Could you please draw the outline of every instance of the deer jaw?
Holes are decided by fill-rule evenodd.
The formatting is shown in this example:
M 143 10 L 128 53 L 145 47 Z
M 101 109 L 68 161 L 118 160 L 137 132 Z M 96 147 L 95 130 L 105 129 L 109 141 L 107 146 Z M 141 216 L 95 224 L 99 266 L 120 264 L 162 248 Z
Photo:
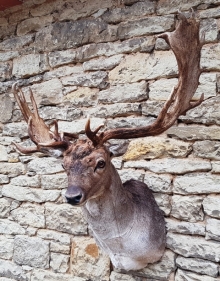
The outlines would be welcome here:
M 65 195 L 68 203 L 77 206 L 81 206 L 85 204 L 89 200 L 101 196 L 111 182 L 111 174 L 109 171 L 111 164 L 110 153 L 104 145 L 99 147 L 94 147 L 90 140 L 78 140 L 66 151 L 64 155 L 63 166 L 67 174 L 68 178 L 68 187 Z

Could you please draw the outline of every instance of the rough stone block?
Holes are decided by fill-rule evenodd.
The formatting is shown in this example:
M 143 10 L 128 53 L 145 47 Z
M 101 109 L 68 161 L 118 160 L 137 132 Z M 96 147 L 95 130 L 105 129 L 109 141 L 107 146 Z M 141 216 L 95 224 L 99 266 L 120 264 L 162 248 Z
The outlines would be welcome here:
M 16 222 L 6 219 L 0 219 L 0 234 L 7 235 L 16 235 L 21 234 L 19 235 L 25 234 L 25 230 L 21 225 Z
M 201 60 L 200 64 L 202 69 L 204 70 L 208 70 L 208 71 L 212 70 L 217 71 L 215 70 L 220 70 L 220 63 L 218 57 L 219 59 L 220 51 L 220 47 L 218 43 L 214 43 L 216 44 L 208 44 L 204 45 L 201 51 Z
M 36 173 L 38 175 L 52 174 L 60 172 L 63 172 L 63 169 L 61 163 L 61 159 L 57 159 L 50 157 L 45 157 L 43 158 L 36 158 L 29 162 L 27 166 L 27 171 Z
M 218 173 L 216 174 L 220 173 L 220 161 L 211 161 L 212 169 L 212 173 Z
M 162 15 L 166 14 L 177 13 L 181 8 L 181 11 L 188 11 L 192 6 L 192 2 L 188 0 L 187 0 L 180 2 L 178 0 L 174 0 L 172 3 L 172 5 L 170 5 L 170 1 L 168 0 L 160 0 L 158 3 L 156 12 L 158 13 L 156 14 Z M 201 2 L 200 0 L 196 0 L 193 2 L 193 6 L 197 6 L 197 5 L 201 4 Z
M 157 193 L 155 193 L 153 194 L 157 204 L 158 204 L 159 208 L 163 211 L 166 216 L 169 216 L 172 208 L 171 203 L 171 196 L 167 195 L 169 194 Z
M 110 281 L 137 281 L 137 279 L 136 278 L 131 276 L 131 275 L 126 274 L 122 274 L 117 272 L 112 271 L 110 277 Z
M 54 204 L 46 203 L 45 205 L 46 225 L 48 229 L 56 230 L 67 233 L 72 234 L 78 235 L 81 234 L 87 234 L 87 224 L 84 219 L 80 208 L 74 208 L 71 206 L 67 204 Z
M 2 235 L 0 235 L 0 259 L 4 259 L 8 260 L 12 259 L 13 255 L 14 245 L 14 239 L 12 238 L 8 238 Z
M 30 187 L 40 187 L 41 185 L 40 181 L 40 177 L 38 175 L 31 177 L 29 177 L 25 175 L 22 175 L 15 178 L 12 178 L 10 182 L 13 185 L 23 186 Z
M 216 218 L 220 218 L 220 196 L 218 195 L 209 195 L 204 199 L 203 203 L 204 213 L 212 217 Z
M 198 141 L 193 144 L 193 151 L 195 156 L 203 158 L 207 158 L 213 160 L 220 160 L 220 142 L 216 141 L 205 140 L 203 141 Z
M 28 34 L 28 35 L 17 37 L 15 37 L 8 39 L 5 40 L 0 43 L 0 50 L 5 52 L 7 49 L 8 51 L 13 50 L 11 51 L 19 50 L 28 45 L 32 43 L 33 43 L 34 39 L 34 35 L 32 34 Z
M 12 75 L 13 75 L 18 78 L 24 78 L 28 77 L 42 73 L 47 70 L 49 70 L 49 66 L 47 61 L 47 57 L 46 54 L 29 54 L 27 55 L 21 56 L 17 58 L 13 59 L 13 64 Z
M 217 17 L 217 19 L 220 15 L 220 8 L 218 7 L 214 7 L 216 8 L 211 8 L 199 11 L 199 14 L 200 18 L 213 18 Z
M 202 204 L 204 197 L 202 196 L 194 196 L 196 195 L 191 196 L 187 196 L 173 195 L 172 198 L 172 207 L 171 216 L 181 220 L 192 222 L 202 221 L 204 219 L 204 215 L 202 211 Z
M 205 194 L 216 193 L 220 193 L 220 177 L 217 175 L 208 174 L 204 173 L 203 174 L 199 174 L 191 173 L 193 174 L 189 174 L 181 176 L 177 176 L 174 180 L 173 185 L 173 189 L 174 193 L 183 194 L 183 195 L 188 194 Z
M 96 280 L 108 281 L 110 273 L 109 270 L 110 261 L 107 255 L 101 252 L 101 251 L 95 243 L 94 239 L 89 237 L 75 237 L 73 240 L 71 260 L 72 269 L 72 273 L 76 276 L 80 276 L 84 278 L 88 276 L 93 279 Z
M 46 189 L 62 189 L 67 188 L 68 183 L 67 181 L 67 177 L 66 173 L 57 173 L 59 174 L 47 175 L 42 175 L 41 178 L 41 188 Z
M 50 281 L 61 281 L 59 280 L 66 281 L 86 281 L 86 279 L 79 277 L 73 276 L 69 274 L 54 273 L 50 271 L 46 270 L 34 269 L 31 277 L 31 281 L 43 281 L 41 280 Z
M 24 166 L 22 163 L 6 163 L 0 162 L 0 168 L 1 174 L 6 175 L 8 175 L 10 177 L 14 177 L 19 175 L 24 174 L 25 171 Z
M 16 263 L 20 265 L 27 265 L 32 267 L 41 268 L 49 268 L 49 243 L 44 241 L 41 239 L 37 237 L 31 237 L 19 235 L 15 237 L 14 248 L 14 253 L 13 258 Z
M 0 53 L 0 60 L 1 62 L 5 62 L 10 60 L 18 56 L 19 56 L 19 52 L 17 51 L 10 51 L 6 52 Z
M 43 239 L 50 240 L 61 243 L 61 244 L 66 245 L 70 245 L 70 235 L 66 233 L 60 232 L 54 230 L 44 229 L 39 229 L 37 233 L 37 236 Z
M 121 169 L 123 170 L 119 170 L 118 172 L 120 176 L 122 182 L 124 183 L 126 181 L 131 179 L 131 178 L 139 181 L 143 181 L 144 175 L 144 170 L 140 170 L 126 169 Z
M 56 107 L 52 106 L 44 106 L 40 108 L 39 109 L 39 116 L 45 120 L 55 120 L 72 121 L 72 120 L 80 118 L 82 116 L 82 112 L 80 108 L 67 107 L 63 108 Z M 68 107 L 68 105 L 72 106 L 72 104 L 70 104 L 70 102 L 65 101 Z M 65 98 L 63 99 L 65 100 Z
M 60 254 L 64 254 L 67 255 L 65 254 L 69 255 L 70 253 L 70 246 L 65 245 L 61 243 L 51 241 L 50 244 L 50 251 L 53 252 Z M 61 271 L 56 271 L 59 272 L 63 272 Z M 61 263 L 60 266 L 62 266 Z
M 144 176 L 144 183 L 154 192 L 168 193 L 172 193 L 172 177 L 169 175 L 159 175 L 154 173 L 148 172 L 146 172 Z
M 77 75 L 81 75 L 83 74 L 83 70 L 82 65 L 76 65 L 72 66 L 66 65 L 68 66 L 61 66 L 50 71 L 45 73 L 43 77 L 45 81 L 46 80 L 47 81 L 52 79 L 55 78 L 63 77 L 72 75 L 73 76 Z M 72 86 L 72 87 L 77 88 L 76 86 Z
M 13 280 L 26 281 L 28 280 L 28 278 L 25 273 L 21 266 L 17 265 L 13 262 L 9 261 L 0 260 L 0 281 L 10 281 L 13 279 Z M 1 280 L 1 277 L 5 277 L 5 280 L 3 279 Z
M 216 42 L 218 39 L 218 31 L 217 20 L 212 18 L 206 18 L 208 19 L 201 20 L 200 23 L 200 34 L 205 33 L 205 42 Z
M 11 208 L 11 204 L 10 200 L 9 200 L 6 198 L 0 198 L 0 218 L 4 218 L 9 216 L 10 210 Z
M 66 64 L 70 63 L 74 63 L 76 60 L 76 55 L 77 53 L 75 49 L 67 49 L 69 50 L 60 51 L 50 52 L 48 55 L 49 63 L 52 68 L 57 67 Z
M 83 67 L 84 71 L 88 71 L 105 70 L 110 70 L 112 69 L 120 63 L 123 58 L 123 55 L 119 54 L 111 57 L 105 58 L 100 58 L 91 60 L 83 63 Z
M 4 162 L 8 161 L 8 155 L 6 147 L 2 145 L 0 145 L 0 162 Z
M 211 239 L 215 240 L 220 241 L 220 235 L 219 231 L 220 227 L 220 220 L 216 219 L 208 218 L 206 222 L 206 238 L 207 240 Z
M 70 103 L 72 106 L 77 107 L 86 107 L 93 106 L 97 104 L 97 94 L 99 91 L 99 90 L 95 88 L 83 87 L 79 87 L 78 89 L 72 92 L 68 93 L 65 97 L 64 102 Z
M 192 280 L 205 281 L 217 281 L 220 279 L 216 278 L 213 278 L 209 276 L 205 275 L 197 274 L 192 272 L 179 269 L 178 270 L 176 274 L 176 279 L 174 280 L 181 281 L 188 281 Z
M 54 272 L 65 273 L 68 271 L 69 265 L 68 267 L 69 259 L 70 259 L 69 255 L 66 255 L 58 253 L 51 253 L 50 258 L 50 266 Z
M 166 227 L 168 232 L 178 233 L 183 234 L 198 235 L 205 236 L 205 224 L 203 223 L 194 223 L 181 221 L 175 220 L 177 219 L 166 218 Z
M 12 66 L 13 65 L 9 62 L 0 62 L 0 82 L 7 80 L 11 78 Z
M 25 122 L 17 123 L 8 123 L 4 125 L 3 130 L 3 135 L 8 136 L 12 136 L 21 138 L 26 137 L 28 136 L 27 125 Z
M 4 175 L 0 174 L 0 185 L 4 184 L 9 183 L 9 179 L 7 175 Z

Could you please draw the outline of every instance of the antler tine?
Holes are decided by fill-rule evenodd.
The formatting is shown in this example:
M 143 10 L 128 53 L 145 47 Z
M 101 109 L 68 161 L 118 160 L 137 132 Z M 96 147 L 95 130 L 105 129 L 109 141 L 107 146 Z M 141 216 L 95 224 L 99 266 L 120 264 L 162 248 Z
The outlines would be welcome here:
M 99 131 L 104 125 L 105 124 L 101 124 L 97 129 L 94 130 L 96 131 L 92 131 L 90 127 L 90 117 L 88 116 L 87 122 L 85 126 L 85 131 L 88 138 L 92 141 L 94 146 L 97 146 L 99 144 L 100 140 L 100 136 L 97 135 L 97 134 Z
M 173 32 L 167 32 L 157 36 L 164 39 L 168 43 L 175 55 L 177 61 L 179 73 L 178 85 L 174 87 L 170 97 L 164 105 L 156 120 L 150 125 L 144 127 L 132 128 L 119 128 L 108 130 L 98 135 L 94 135 L 95 132 L 90 132 L 87 136 L 97 145 L 105 142 L 110 139 L 125 139 L 159 135 L 173 125 L 179 116 L 185 114 L 190 109 L 198 105 L 203 101 L 204 97 L 202 94 L 201 98 L 196 102 L 192 104 L 191 100 L 198 86 L 200 74 L 201 74 L 200 65 L 200 53 L 202 45 L 199 39 L 199 24 L 193 15 L 188 20 L 181 11 L 178 15 L 179 20 L 177 21 L 176 28 Z

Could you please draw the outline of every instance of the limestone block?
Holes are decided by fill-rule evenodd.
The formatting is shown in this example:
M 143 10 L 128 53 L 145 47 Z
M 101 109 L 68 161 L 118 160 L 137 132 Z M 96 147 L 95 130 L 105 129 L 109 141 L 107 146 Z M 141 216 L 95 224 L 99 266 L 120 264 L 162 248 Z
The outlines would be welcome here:
M 107 255 L 102 252 L 95 243 L 95 239 L 88 237 L 74 237 L 73 241 L 72 250 L 71 260 L 72 274 L 76 276 L 80 276 L 84 278 L 88 276 L 93 279 L 96 280 L 108 281 L 109 279 L 110 271 L 109 273 L 110 260 Z
M 220 241 L 220 235 L 219 231 L 220 227 L 220 220 L 216 219 L 208 218 L 206 222 L 206 238 L 207 240 L 211 239 L 215 240 Z
M 189 125 L 187 126 L 172 127 L 167 130 L 167 132 L 168 136 L 175 137 L 179 138 L 183 140 L 219 140 L 220 138 L 220 134 L 219 127 L 215 126 L 211 126 L 209 127 L 201 126 Z
M 61 252 L 61 254 L 65 254 L 69 255 L 70 253 L 70 246 L 65 245 L 61 243 L 51 241 L 50 244 L 50 251 L 53 252 L 60 254 Z
M 44 54 L 30 54 L 22 56 L 13 59 L 13 64 L 12 75 L 13 75 L 18 78 L 24 78 L 39 74 L 47 70 L 49 70 L 49 66 L 47 62 L 47 56 Z
M 66 255 L 58 253 L 51 253 L 50 262 L 50 266 L 54 272 L 65 273 L 68 271 L 69 265 L 68 267 L 69 259 L 69 255 Z
M 210 261 L 197 258 L 186 258 L 179 256 L 178 256 L 176 260 L 176 263 L 178 267 L 184 270 L 189 270 L 197 273 L 206 275 L 214 277 L 217 277 L 218 273 L 218 266 L 216 263 L 210 262 Z
M 81 133 L 85 133 L 85 127 L 87 120 L 88 119 L 81 119 L 79 120 L 78 120 L 70 122 L 60 121 L 58 122 L 59 126 L 59 130 L 62 132 L 76 133 L 77 134 Z M 93 130 L 95 129 L 102 124 L 106 123 L 105 122 L 105 119 L 99 118 L 91 118 L 90 120 L 91 126 L 91 130 Z
M 116 40 L 116 33 L 117 29 L 113 26 L 108 25 L 107 23 L 100 19 L 85 19 L 81 20 L 62 22 L 56 22 L 47 27 L 43 28 L 36 33 L 36 39 L 35 37 L 36 47 L 40 50 L 49 51 L 63 49 L 67 49 L 84 45 L 84 44 L 93 43 L 105 42 L 112 41 Z
M 69 274 L 54 273 L 50 271 L 46 270 L 36 269 L 34 269 L 31 277 L 31 281 L 43 281 L 41 280 L 50 281 L 61 281 L 59 280 L 66 281 L 86 281 L 86 279 L 80 277 L 76 277 Z
M 219 114 L 220 97 L 218 96 L 209 99 L 205 101 L 199 106 L 187 112 L 186 116 L 181 116 L 180 119 L 190 123 L 192 122 L 201 123 L 209 125 L 217 124 L 218 126 L 220 123 L 220 112 Z M 210 137 L 205 136 L 204 138 L 206 138 L 210 139 Z M 201 130 L 204 128 L 200 127 L 202 128 L 197 128 Z M 211 137 L 212 137 L 213 133 L 212 133 Z
M 8 155 L 6 147 L 2 145 L 0 145 L 0 162 L 3 162 L 8 161 Z
M 201 68 L 209 71 L 212 70 L 220 70 L 220 63 L 218 59 L 220 54 L 220 47 L 218 43 L 214 43 L 216 44 L 208 44 L 204 45 L 201 51 L 201 63 L 200 61 Z
M 142 115 L 145 116 L 149 116 L 153 117 L 151 116 L 157 117 L 158 115 L 161 111 L 164 104 L 164 102 L 151 100 L 146 101 L 148 102 L 142 102 Z
M 14 239 L 12 238 L 8 238 L 2 235 L 0 237 L 0 259 L 4 259 L 8 260 L 12 259 L 13 255 L 14 241 Z
M 20 9 L 19 11 L 12 13 L 9 17 L 9 23 L 12 24 L 16 23 L 28 18 L 29 16 L 29 10 L 27 9 Z
M 161 38 L 158 38 L 156 39 L 155 50 L 164 50 L 162 51 L 168 50 L 170 49 L 169 45 L 165 42 L 165 40 Z
M 77 53 L 75 49 L 67 49 L 69 50 L 57 51 L 51 52 L 48 54 L 49 64 L 52 68 L 57 67 L 66 64 L 70 63 L 74 63 L 76 60 L 76 55 Z
M 83 87 L 79 87 L 78 89 L 72 92 L 68 93 L 65 97 L 64 102 L 67 102 L 71 104 L 71 106 L 78 107 L 87 107 L 96 105 L 97 101 L 96 100 L 97 94 L 99 91 L 99 90 L 95 88 Z
M 213 161 L 211 162 L 212 168 L 212 173 L 220 173 L 220 161 Z
M 168 280 L 169 277 L 172 271 L 173 272 L 175 269 L 175 255 L 172 251 L 168 250 L 166 250 L 163 255 L 161 260 L 157 262 L 152 264 L 148 264 L 144 269 L 138 271 L 137 274 L 151 279 L 151 278 L 154 279 Z
M 148 17 L 140 19 L 136 19 L 132 21 L 123 22 L 118 25 L 118 35 L 120 40 L 126 39 L 137 36 L 148 35 L 167 31 L 171 29 L 174 22 L 174 20 L 173 16 L 163 16 L 165 17 L 151 16 L 153 17 Z
M 21 138 L 29 136 L 28 135 L 27 124 L 24 122 L 18 123 L 8 123 L 4 125 L 3 130 L 3 134 L 7 136 L 12 136 Z
M 50 240 L 61 243 L 61 244 L 66 245 L 70 245 L 70 235 L 66 233 L 60 232 L 54 230 L 44 229 L 39 229 L 37 233 L 37 236 L 43 239 Z
M 66 173 L 57 173 L 59 174 L 47 175 L 42 175 L 41 178 L 41 188 L 46 189 L 62 189 L 67 188 L 68 183 L 67 181 L 67 177 Z
M 18 24 L 17 29 L 17 35 L 20 36 L 25 35 L 31 32 L 40 30 L 40 29 L 49 24 L 53 21 L 53 17 L 50 15 L 46 15 L 48 16 L 43 16 L 39 17 L 29 18 L 25 20 Z
M 55 201 L 59 198 L 60 194 L 60 191 L 56 190 L 43 190 L 38 188 L 34 188 L 24 187 L 12 185 L 4 185 L 2 189 L 2 195 L 11 198 L 15 199 L 19 201 L 25 201 L 32 202 L 41 203 L 49 201 Z
M 19 235 L 25 234 L 25 230 L 19 223 L 6 219 L 0 219 L 0 234 L 12 235 L 16 235 L 21 234 Z
M 204 215 L 202 211 L 202 204 L 204 197 L 202 196 L 194 196 L 196 195 L 191 196 L 187 196 L 173 195 L 172 198 L 172 205 L 171 216 L 181 220 L 192 222 L 202 221 L 204 219 Z
M 0 174 L 0 185 L 7 183 L 9 183 L 9 179 L 7 175 L 4 175 Z
M 14 34 L 16 31 L 16 25 L 12 25 L 6 24 L 8 25 L 4 25 L 0 27 L 0 37 L 1 39 L 5 39 L 6 38 L 12 34 Z
M 4 218 L 9 216 L 11 204 L 10 200 L 9 200 L 5 198 L 0 198 L 0 218 Z
M 13 108 L 13 104 L 9 96 L 7 95 L 0 95 L 0 122 L 5 123 L 9 121 L 11 119 L 12 115 Z M 0 71 L 1 73 L 1 69 L 0 68 Z M 1 65 L 0 67 L 1 68 Z
M 219 218 L 220 218 L 220 196 L 218 195 L 208 195 L 203 201 L 203 206 L 205 214 L 206 214 L 212 217 Z
M 37 237 L 30 237 L 21 235 L 17 235 L 15 238 L 14 247 L 14 252 L 13 259 L 17 264 L 22 265 L 27 265 L 32 267 L 41 268 L 49 268 L 49 243 Z
M 210 162 L 205 160 L 189 158 L 183 159 L 163 158 L 165 159 L 156 159 L 149 161 L 142 160 L 134 161 L 129 161 L 124 163 L 124 167 L 127 168 L 140 168 L 144 169 L 149 170 L 156 173 L 165 173 L 182 174 L 190 172 L 203 171 L 208 171 L 211 169 Z
M 174 0 L 172 3 L 172 6 L 170 6 L 170 1 L 168 0 L 160 0 L 158 3 L 157 10 L 157 14 L 161 15 L 165 14 L 169 14 L 178 12 L 178 10 L 184 11 L 188 11 L 192 6 L 192 2 L 188 0 L 185 0 L 180 3 L 178 0 Z M 201 4 L 201 2 L 200 0 L 196 0 L 193 2 L 193 6 L 198 6 L 196 5 Z
M 171 92 L 173 87 L 177 85 L 178 79 L 176 78 L 171 78 L 169 79 L 159 79 L 151 83 L 150 83 L 149 87 L 150 89 L 149 98 L 152 100 L 167 100 L 170 95 Z
M 89 115 L 97 117 L 106 119 L 107 118 L 111 118 L 133 115 L 140 115 L 141 113 L 141 108 L 139 103 L 117 103 L 115 104 L 107 105 L 103 105 L 97 106 L 94 108 L 89 109 L 88 112 Z
M 79 235 L 80 234 L 87 234 L 87 224 L 84 219 L 80 208 L 74 208 L 68 204 L 56 204 L 46 203 L 45 205 L 46 225 L 48 229 L 50 229 L 59 231 L 71 234 Z
M 6 163 L 0 162 L 0 170 L 3 175 L 8 175 L 10 177 L 14 177 L 19 175 L 24 174 L 24 165 L 21 163 Z
M 220 278 L 215 278 L 209 277 L 211 276 L 197 274 L 192 272 L 179 269 L 178 270 L 176 276 L 176 281 L 189 281 L 193 280 L 204 281 L 218 281 L 219 279 Z
M 205 140 L 203 141 L 198 141 L 193 144 L 193 149 L 194 155 L 198 157 L 211 159 L 214 160 L 220 160 L 220 142 L 216 141 Z
M 139 138 L 131 141 L 129 144 L 127 151 L 123 156 L 123 160 L 127 161 L 132 160 L 148 159 L 152 159 L 166 157 L 185 157 L 188 155 L 192 148 L 190 144 L 191 143 L 187 143 L 173 139 L 166 139 L 162 137 L 147 137 L 145 138 Z
M 11 281 L 12 279 L 15 280 L 23 281 L 27 281 L 28 279 L 24 271 L 21 266 L 18 265 L 11 261 L 8 261 L 0 260 L 0 280 L 2 281 Z M 1 277 L 5 277 L 5 280 L 3 279 L 1 280 Z
M 36 1 L 38 2 L 34 4 L 38 4 L 37 6 L 32 6 L 30 10 L 30 14 L 34 17 L 39 17 L 44 16 L 50 14 L 54 12 L 54 10 L 59 9 L 62 7 L 60 1 L 55 1 L 47 3 L 45 3 L 42 5 L 40 5 L 39 0 Z M 42 1 L 45 2 L 45 0 Z
M 7 51 L 9 52 L 4 52 L 0 53 L 0 60 L 1 62 L 5 62 L 10 60 L 18 56 L 19 54 L 19 52 L 17 51 Z
M 170 193 L 172 192 L 172 186 L 171 181 L 172 183 L 172 177 L 169 175 L 160 175 L 150 172 L 145 172 L 144 178 L 144 182 L 153 192 Z
M 73 76 L 69 76 L 63 77 L 62 76 L 61 81 L 64 86 L 69 86 L 67 85 L 73 86 L 92 87 L 96 87 L 102 89 L 106 88 L 107 84 L 106 81 L 107 77 L 107 73 L 104 71 L 95 71 L 97 72 L 83 73 L 76 74 Z
M 105 58 L 101 57 L 103 58 L 94 59 L 83 63 L 83 67 L 84 71 L 88 71 L 103 70 L 110 70 L 112 69 L 120 63 L 123 57 L 124 56 L 120 54 L 111 57 Z
M 40 181 L 40 177 L 38 175 L 31 177 L 29 177 L 25 175 L 22 175 L 15 178 L 12 178 L 10 182 L 13 185 L 23 186 L 30 187 L 40 187 L 41 185 Z
M 45 75 L 43 77 L 45 81 L 50 80 L 54 78 L 56 78 L 68 76 L 73 75 L 73 76 L 81 74 L 81 75 L 83 74 L 83 70 L 82 65 L 75 65 L 71 66 L 67 65 L 68 66 L 61 66 L 52 70 L 43 74 Z M 75 87 L 77 86 L 73 86 L 71 87 Z
M 168 232 L 178 233 L 183 234 L 198 235 L 205 236 L 205 224 L 203 223 L 198 222 L 196 223 L 180 221 L 177 220 L 172 218 L 166 218 L 166 227 Z
M 139 83 L 124 84 L 114 85 L 107 89 L 99 92 L 98 97 L 99 102 L 104 104 L 117 103 L 135 102 L 142 101 L 148 99 L 148 93 L 147 95 L 148 90 L 147 83 L 143 81 Z
M 216 42 L 218 39 L 218 31 L 217 20 L 212 18 L 206 18 L 208 19 L 201 20 L 200 23 L 200 34 L 205 33 L 205 42 Z
M 13 50 L 11 51 L 19 50 L 28 45 L 34 41 L 34 35 L 32 34 L 28 34 L 28 35 L 17 37 L 15 37 L 8 39 L 5 40 L 0 43 L 0 50 L 5 52 L 7 49 L 8 51 Z
M 174 180 L 173 185 L 173 189 L 174 193 L 183 194 L 183 195 L 188 194 L 205 194 L 216 193 L 220 193 L 220 178 L 218 175 L 206 174 L 205 173 L 199 174 L 191 173 L 193 174 L 189 174 L 181 176 L 177 176 Z
M 28 203 L 25 203 L 18 208 L 12 211 L 11 214 L 12 218 L 20 224 L 22 225 L 26 225 L 39 228 L 44 228 L 45 226 L 44 206 L 40 205 L 36 205 Z
M 109 75 L 109 79 L 112 84 L 116 84 L 136 82 L 141 80 L 150 79 L 155 79 L 159 77 L 167 77 L 177 74 L 177 63 L 174 54 L 170 51 L 157 51 L 152 55 L 142 53 L 138 53 L 126 56 L 124 60 L 116 67 L 110 71 Z
M 57 120 L 72 121 L 72 120 L 80 118 L 82 114 L 82 112 L 80 108 L 71 108 L 64 107 L 66 108 L 60 108 L 52 106 L 44 106 L 40 108 L 39 109 L 39 116 L 45 120 Z M 69 105 L 72 106 L 72 104 Z M 64 99 L 65 101 L 65 98 Z
M 166 216 L 169 216 L 171 211 L 172 206 L 171 205 L 171 196 L 170 196 L 167 194 L 157 193 L 155 193 L 153 194 L 157 204 L 162 211 L 163 211 Z
M 199 14 L 200 18 L 212 18 L 219 17 L 220 15 L 220 8 L 218 7 L 214 7 L 216 8 L 211 8 L 199 11 Z
M 134 281 L 138 280 L 136 278 L 131 276 L 131 275 L 126 274 L 122 274 L 117 272 L 112 271 L 110 277 L 110 281 Z
M 44 157 L 42 158 L 36 158 L 29 162 L 27 166 L 27 171 L 36 173 L 38 175 L 52 174 L 55 173 L 62 172 L 63 170 L 61 163 L 61 159 L 57 159 L 50 157 Z
M 7 80 L 11 78 L 12 66 L 10 62 L 0 62 L 0 80 L 1 82 Z
M 114 8 L 116 9 L 107 10 L 102 16 L 102 17 L 106 22 L 114 24 L 117 23 L 124 21 L 136 19 L 139 17 L 142 17 L 154 13 L 155 7 L 155 2 L 149 1 L 144 1 L 146 2 L 141 2 L 135 3 L 131 6 L 126 6 L 122 8 Z
M 123 170 L 119 170 L 118 172 L 120 176 L 121 180 L 123 183 L 127 181 L 127 180 L 134 179 L 139 181 L 143 181 L 144 175 L 144 170 L 140 170 L 126 169 L 121 169 Z
M 181 255 L 185 257 L 192 257 L 199 258 L 215 262 L 219 262 L 220 258 L 220 245 L 218 242 L 214 241 L 207 241 L 204 239 L 205 238 L 186 235 L 170 233 L 168 233 L 167 236 L 167 247 L 176 253 Z

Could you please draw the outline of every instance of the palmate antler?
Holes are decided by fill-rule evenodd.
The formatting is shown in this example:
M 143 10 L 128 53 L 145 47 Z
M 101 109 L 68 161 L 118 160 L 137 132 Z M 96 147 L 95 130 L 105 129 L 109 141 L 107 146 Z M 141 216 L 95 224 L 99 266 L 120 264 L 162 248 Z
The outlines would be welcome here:
M 200 53 L 202 45 L 199 39 L 199 23 L 195 20 L 193 12 L 191 18 L 187 19 L 182 13 L 178 13 L 179 20 L 177 23 L 175 31 L 163 33 L 157 37 L 162 38 L 169 44 L 176 57 L 179 71 L 179 77 L 177 86 L 173 90 L 168 100 L 164 105 L 159 115 L 154 123 L 145 127 L 112 129 L 98 134 L 99 128 L 93 132 L 90 128 L 90 121 L 87 122 L 86 127 L 86 133 L 95 146 L 100 145 L 110 139 L 125 139 L 159 135 L 174 124 L 178 117 L 185 114 L 189 110 L 199 105 L 204 100 L 204 96 L 203 94 L 197 102 L 192 103 L 191 100 L 198 86 L 199 78 L 201 73 L 200 66 Z
M 58 133 L 58 124 L 56 119 L 53 124 L 55 128 L 54 132 L 50 130 L 50 128 L 46 125 L 44 121 L 39 115 L 36 103 L 32 92 L 30 88 L 30 96 L 33 109 L 33 113 L 30 109 L 23 93 L 17 86 L 16 82 L 12 87 L 13 93 L 16 100 L 22 113 L 24 118 L 28 125 L 28 134 L 30 138 L 36 145 L 35 147 L 29 147 L 27 148 L 15 143 L 13 143 L 16 147 L 21 153 L 27 154 L 35 152 L 45 152 L 46 148 L 56 149 L 62 151 L 66 150 L 70 143 L 69 139 L 74 138 L 78 138 L 78 136 L 74 134 L 66 133 Z

